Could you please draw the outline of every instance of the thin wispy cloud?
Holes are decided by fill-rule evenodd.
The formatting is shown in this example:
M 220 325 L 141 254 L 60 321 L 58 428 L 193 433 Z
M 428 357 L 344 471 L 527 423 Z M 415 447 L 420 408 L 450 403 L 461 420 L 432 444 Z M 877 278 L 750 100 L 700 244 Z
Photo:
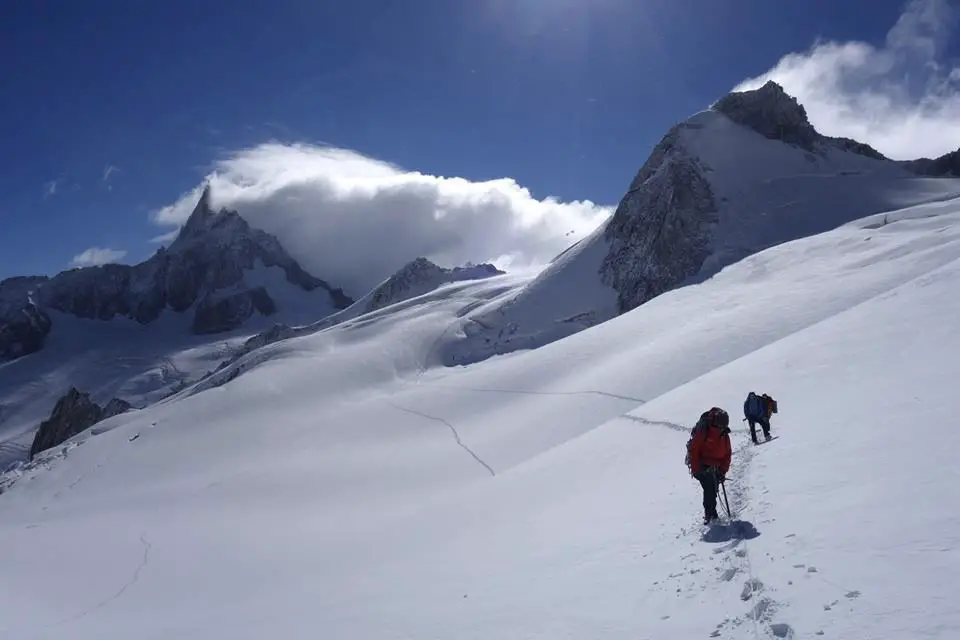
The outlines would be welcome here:
M 735 90 L 754 89 L 772 78 L 804 105 L 813 124 L 824 134 L 849 137 L 867 143 L 894 160 L 939 156 L 960 146 L 960 65 L 946 57 L 946 48 L 954 34 L 958 20 L 958 9 L 948 0 L 912 0 L 906 4 L 898 20 L 888 31 L 884 44 L 878 47 L 864 42 L 816 42 L 809 50 L 784 56 L 774 67 L 758 77 L 745 80 Z
M 104 167 L 102 178 L 102 181 L 106 182 L 110 179 L 111 175 L 119 170 L 119 168 L 113 165 L 109 164 Z
M 490 260 L 505 268 L 541 267 L 574 241 L 598 227 L 613 211 L 588 201 L 562 202 L 552 198 L 538 199 L 511 178 L 477 182 L 457 177 L 433 176 L 407 170 L 348 150 L 314 145 L 270 143 L 239 151 L 219 161 L 206 179 L 211 185 L 215 205 L 237 210 L 250 224 L 277 236 L 292 255 L 309 271 L 342 287 L 353 296 L 362 295 L 411 259 L 422 255 L 446 266 Z M 155 223 L 166 226 L 180 226 L 190 214 L 203 188 L 199 185 L 175 202 L 151 214 Z M 169 234 L 156 240 L 164 242 L 172 239 Z
M 167 245 L 173 242 L 177 237 L 179 233 L 179 228 L 173 230 L 163 234 L 157 236 L 150 239 L 150 243 L 156 243 L 160 244 Z
M 70 263 L 70 267 L 82 267 L 97 266 L 117 262 L 125 257 L 127 252 L 123 250 L 119 250 L 108 248 L 92 247 L 75 256 L 74 256 Z
M 53 196 L 57 193 L 59 186 L 63 179 L 56 179 L 47 182 L 44 186 L 44 199 L 47 199 Z

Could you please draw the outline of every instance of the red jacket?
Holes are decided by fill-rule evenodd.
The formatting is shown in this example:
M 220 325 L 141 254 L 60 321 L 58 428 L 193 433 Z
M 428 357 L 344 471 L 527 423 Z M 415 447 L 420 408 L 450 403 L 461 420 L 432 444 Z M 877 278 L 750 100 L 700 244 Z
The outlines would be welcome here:
M 690 449 L 690 456 L 691 470 L 695 475 L 707 467 L 714 466 L 718 468 L 721 474 L 726 475 L 731 464 L 732 450 L 729 434 L 729 429 L 724 429 L 711 425 L 696 432 L 691 442 Z

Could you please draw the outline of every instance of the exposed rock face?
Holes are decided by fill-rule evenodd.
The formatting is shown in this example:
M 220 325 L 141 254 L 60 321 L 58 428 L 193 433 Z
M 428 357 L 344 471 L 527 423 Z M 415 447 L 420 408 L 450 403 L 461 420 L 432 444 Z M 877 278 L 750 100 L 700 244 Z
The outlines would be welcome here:
M 827 141 L 839 149 L 878 160 L 889 160 L 886 157 L 868 144 L 847 138 L 839 137 L 824 137 L 823 139 Z
M 0 282 L 0 362 L 17 358 L 40 350 L 52 328 L 52 322 L 48 315 L 41 310 L 34 300 L 37 291 L 48 279 L 44 277 L 15 277 Z
M 100 417 L 100 421 L 107 419 L 126 412 L 132 409 L 132 405 L 123 399 L 113 398 L 104 406 Z
M 730 93 L 713 105 L 712 109 L 718 111 L 737 123 L 750 128 L 768 138 L 796 145 L 809 151 L 814 151 L 814 144 L 820 140 L 820 136 L 809 122 L 804 107 L 794 98 L 785 93 L 780 85 L 771 80 L 758 89 L 749 91 Z
M 103 409 L 91 400 L 89 394 L 81 392 L 72 386 L 67 393 L 58 400 L 49 419 L 42 422 L 34 437 L 30 452 L 31 459 L 38 453 L 62 443 L 100 421 L 127 411 L 132 408 L 130 404 L 120 399 L 113 399 Z
M 127 317 L 144 324 L 155 321 L 166 308 L 181 313 L 194 308 L 193 330 L 198 333 L 210 333 L 235 329 L 256 312 L 270 316 L 278 307 L 265 288 L 246 284 L 245 273 L 260 265 L 281 268 L 288 282 L 306 291 L 319 290 L 317 295 L 326 295 L 333 309 L 344 309 L 354 302 L 343 291 L 308 273 L 286 252 L 274 236 L 252 228 L 235 212 L 226 210 L 214 211 L 210 204 L 209 188 L 204 192 L 192 214 L 169 249 L 161 249 L 145 262 L 132 266 L 114 264 L 68 270 L 52 278 L 16 278 L 0 283 L 0 360 L 18 357 L 39 349 L 50 330 L 50 320 L 42 309 L 52 309 L 87 319 L 107 320 L 117 317 Z
M 825 136 L 817 132 L 809 121 L 805 108 L 792 96 L 786 93 L 780 85 L 773 81 L 769 81 L 756 90 L 730 93 L 712 106 L 713 110 L 722 113 L 735 122 L 752 129 L 765 137 L 797 146 L 814 153 L 827 145 L 875 159 L 887 159 L 869 145 L 847 138 Z
M 209 296 L 203 299 L 198 305 L 194 315 L 192 331 L 198 334 L 216 333 L 231 330 L 243 324 L 256 311 L 265 316 L 272 315 L 276 310 L 275 303 L 263 287 L 259 287 L 223 296 Z
M 696 274 L 709 254 L 712 229 L 717 221 L 717 208 L 710 185 L 700 164 L 683 146 L 678 134 L 683 125 L 678 125 L 664 138 L 641 169 L 607 225 L 605 233 L 610 249 L 600 268 L 601 281 L 618 292 L 618 311 L 623 314 Z

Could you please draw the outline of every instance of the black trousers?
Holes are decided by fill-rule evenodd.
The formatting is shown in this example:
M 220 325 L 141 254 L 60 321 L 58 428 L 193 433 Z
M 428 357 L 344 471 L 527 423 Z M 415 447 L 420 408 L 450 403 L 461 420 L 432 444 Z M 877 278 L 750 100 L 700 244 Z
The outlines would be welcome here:
M 717 493 L 719 489 L 717 478 L 715 474 L 704 470 L 695 476 L 703 488 L 703 504 L 705 517 L 712 518 L 718 517 L 717 510 Z
M 767 418 L 763 417 L 759 417 L 755 418 L 748 418 L 748 422 L 752 440 L 756 444 L 758 441 L 756 431 L 756 424 L 759 423 L 765 436 L 769 436 L 771 427 Z

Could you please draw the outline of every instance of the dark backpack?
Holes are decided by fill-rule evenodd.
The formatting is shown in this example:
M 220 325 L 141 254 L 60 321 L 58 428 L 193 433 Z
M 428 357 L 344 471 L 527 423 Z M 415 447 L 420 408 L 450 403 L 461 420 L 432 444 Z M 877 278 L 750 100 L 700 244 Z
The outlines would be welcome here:
M 752 391 L 748 395 L 743 406 L 744 415 L 747 419 L 764 417 L 764 401 Z
M 691 451 L 691 445 L 694 438 L 699 431 L 703 431 L 714 425 L 729 431 L 729 417 L 725 410 L 717 407 L 714 407 L 703 413 L 696 424 L 691 430 L 686 446 L 685 464 L 692 476 Z

